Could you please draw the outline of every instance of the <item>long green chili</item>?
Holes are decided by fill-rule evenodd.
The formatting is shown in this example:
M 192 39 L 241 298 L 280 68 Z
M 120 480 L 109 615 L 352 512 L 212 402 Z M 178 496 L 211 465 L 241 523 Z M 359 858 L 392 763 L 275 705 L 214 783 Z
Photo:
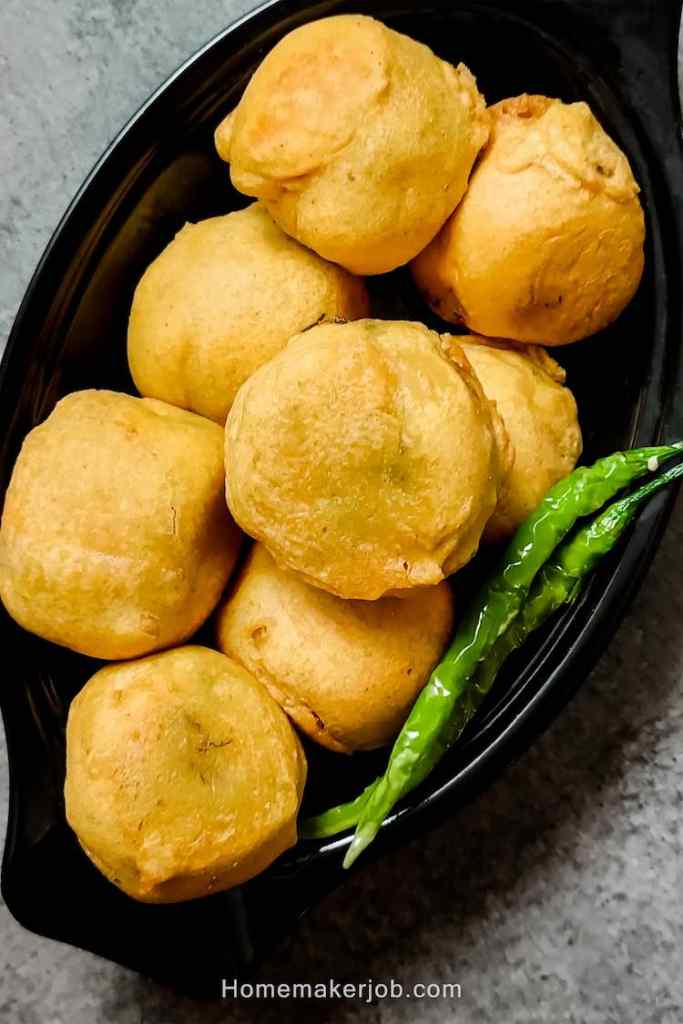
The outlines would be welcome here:
M 585 579 L 599 560 L 613 548 L 644 502 L 654 493 L 683 476 L 683 462 L 666 471 L 631 494 L 613 503 L 590 523 L 578 531 L 558 548 L 552 558 L 540 571 L 518 616 L 494 645 L 474 676 L 474 687 L 484 695 L 489 692 L 498 672 L 509 655 L 516 649 L 560 607 L 575 600 L 580 592 Z M 456 727 L 450 741 L 455 741 L 461 730 Z
M 469 683 L 477 668 L 518 615 L 537 573 L 577 520 L 596 511 L 618 491 L 682 450 L 683 443 L 620 452 L 602 459 L 590 467 L 581 467 L 557 484 L 513 537 L 497 574 L 481 589 L 447 652 L 419 696 L 394 745 L 385 774 L 369 786 L 356 800 L 310 819 L 304 825 L 304 836 L 331 835 L 358 822 L 356 833 L 343 863 L 347 868 L 372 840 L 395 803 L 424 779 L 475 712 L 485 695 L 484 678 Z

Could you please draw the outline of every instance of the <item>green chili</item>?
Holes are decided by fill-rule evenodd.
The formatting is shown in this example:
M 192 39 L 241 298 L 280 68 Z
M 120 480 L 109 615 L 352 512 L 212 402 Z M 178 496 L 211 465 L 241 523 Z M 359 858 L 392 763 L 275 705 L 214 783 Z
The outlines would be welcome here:
M 360 813 L 373 789 L 379 780 L 379 778 L 368 785 L 355 799 L 327 810 L 318 815 L 305 819 L 300 823 L 299 830 L 300 837 L 305 839 L 326 838 L 337 834 L 355 826 L 358 822 Z
M 536 510 L 515 534 L 504 556 L 499 572 L 483 587 L 464 620 L 445 656 L 433 672 L 415 704 L 393 747 L 385 774 L 368 788 L 357 800 L 311 820 L 304 834 L 326 834 L 336 817 L 337 827 L 358 815 L 358 828 L 343 863 L 348 867 L 373 839 L 386 816 L 400 798 L 425 778 L 450 744 L 455 731 L 454 711 L 467 722 L 482 699 L 468 684 L 479 664 L 516 617 L 537 573 L 577 520 L 596 511 L 617 492 L 649 471 L 657 468 L 658 462 L 680 453 L 683 443 L 617 453 L 600 460 L 591 467 L 580 467 L 552 488 Z
M 495 644 L 478 669 L 474 679 L 475 688 L 484 695 L 489 692 L 498 672 L 509 655 L 516 649 L 562 605 L 572 603 L 578 596 L 587 575 L 592 571 L 599 559 L 614 547 L 642 504 L 654 493 L 683 476 L 683 462 L 669 469 L 631 494 L 612 504 L 589 524 L 578 531 L 558 548 L 552 558 L 540 571 L 518 616 Z M 455 725 L 452 740 L 462 731 Z
M 482 589 L 466 616 L 449 649 L 418 698 L 393 747 L 385 773 L 373 788 L 361 811 L 355 834 L 343 863 L 348 868 L 374 838 L 382 823 L 397 801 L 426 777 L 451 743 L 456 727 L 453 722 L 454 709 L 459 705 L 467 722 L 482 699 L 468 688 L 469 680 L 479 664 L 516 617 L 537 573 L 577 520 L 596 511 L 619 490 L 657 466 L 660 460 L 679 453 L 682 444 L 617 453 L 597 461 L 592 467 L 580 467 L 552 488 L 536 510 L 517 531 L 504 556 L 500 570 Z

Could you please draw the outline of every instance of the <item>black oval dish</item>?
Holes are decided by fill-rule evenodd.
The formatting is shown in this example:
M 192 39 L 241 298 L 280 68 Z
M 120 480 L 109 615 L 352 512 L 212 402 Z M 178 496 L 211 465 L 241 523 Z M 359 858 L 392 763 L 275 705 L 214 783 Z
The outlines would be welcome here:
M 675 54 L 681 0 L 516 0 L 515 4 L 447 0 L 347 3 L 329 0 L 310 6 L 295 0 L 275 0 L 229 28 L 183 66 L 136 115 L 95 168 L 59 226 L 35 274 L 14 325 L 1 369 L 0 483 L 4 492 L 22 438 L 68 390 L 96 386 L 131 389 L 125 358 L 125 329 L 133 288 L 143 269 L 183 223 L 244 205 L 212 149 L 212 129 L 236 101 L 258 60 L 285 32 L 304 21 L 334 12 L 360 9 L 431 45 L 440 56 L 469 64 L 489 101 L 526 91 L 586 100 L 627 153 L 642 187 L 648 223 L 646 275 L 638 295 L 620 321 L 599 338 L 561 351 L 582 411 L 587 460 L 616 448 L 681 435 L 673 417 L 678 385 L 683 187 Z M 70 699 L 97 664 L 24 633 L 3 612 L 0 621 L 6 668 L 0 694 L 11 768 L 10 816 L 2 873 L 2 894 L 12 914 L 27 928 L 100 954 L 188 991 L 218 991 L 218 978 L 240 972 L 272 946 L 307 908 L 342 880 L 341 858 L 348 839 L 300 843 L 262 876 L 238 890 L 183 905 L 155 907 L 136 904 L 103 879 L 83 855 L 65 823 L 62 798 L 65 716 Z M 601 567 L 580 602 L 557 620 L 508 667 L 488 705 L 464 739 L 422 788 L 408 798 L 378 838 L 372 856 L 420 832 L 482 788 L 561 708 L 605 646 L 653 555 L 673 500 L 672 492 L 653 501 L 618 554 Z M 341 760 L 313 749 L 306 809 L 316 809 L 351 795 L 376 772 L 385 754 Z M 426 319 L 405 272 L 374 280 L 373 296 L 377 313 Z

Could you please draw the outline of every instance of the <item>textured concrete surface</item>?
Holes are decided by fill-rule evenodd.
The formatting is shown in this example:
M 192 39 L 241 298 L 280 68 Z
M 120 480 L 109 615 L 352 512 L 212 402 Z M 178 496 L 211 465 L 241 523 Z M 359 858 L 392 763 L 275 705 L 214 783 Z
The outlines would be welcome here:
M 182 1024 L 300 1018 L 313 1020 L 440 1021 L 570 1024 L 679 1024 L 683 1017 L 683 976 L 680 969 L 683 934 L 683 663 L 681 574 L 683 569 L 683 504 L 679 506 L 664 544 L 634 608 L 588 683 L 546 736 L 484 797 L 425 839 L 360 874 L 317 909 L 260 975 L 263 980 L 394 978 L 402 982 L 445 980 L 462 985 L 460 1001 L 382 1002 L 370 1007 L 347 1001 L 285 1006 L 254 1004 L 195 1005 L 91 955 L 39 939 L 18 927 L 0 903 L 0 1024 Z M 231 11 L 249 9 L 250 1 L 162 3 L 145 0 L 4 0 L 0 12 L 0 337 L 3 341 L 29 276 L 55 223 L 92 162 L 134 109 L 181 60 L 223 25 Z M 0 742 L 0 829 L 4 832 L 8 788 L 4 746 Z

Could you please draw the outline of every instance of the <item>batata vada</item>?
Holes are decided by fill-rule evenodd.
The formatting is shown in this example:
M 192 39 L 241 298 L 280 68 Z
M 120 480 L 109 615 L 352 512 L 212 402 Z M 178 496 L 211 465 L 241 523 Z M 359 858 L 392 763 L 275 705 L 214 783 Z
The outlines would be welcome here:
M 233 568 L 240 546 L 240 535 L 227 510 L 224 497 L 223 432 L 217 424 L 164 403 L 107 391 L 85 390 L 62 398 L 45 422 L 31 431 L 23 443 L 7 492 L 0 530 L 0 596 L 10 615 L 26 629 L 56 643 L 100 659 L 125 659 L 175 644 L 190 636 L 212 611 Z
M 282 349 L 291 336 L 318 322 L 337 319 L 351 320 L 368 315 L 368 299 L 363 283 L 336 265 L 326 262 L 282 232 L 261 204 L 254 204 L 244 210 L 186 225 L 144 273 L 135 293 L 128 330 L 128 356 L 131 373 L 140 393 L 193 411 L 223 424 L 238 388 L 256 368 Z
M 429 242 L 462 198 L 475 158 L 488 137 L 489 119 L 484 101 L 469 70 L 462 64 L 456 68 L 436 57 L 430 49 L 366 16 L 342 15 L 311 22 L 292 31 L 274 47 L 256 70 L 235 110 L 219 125 L 215 136 L 218 154 L 229 164 L 232 182 L 239 191 L 263 200 L 276 221 L 288 233 L 324 257 L 360 274 L 379 274 L 406 263 Z
M 474 172 L 466 196 L 444 228 L 412 265 L 415 280 L 435 312 L 450 322 L 464 322 L 472 330 L 485 335 L 548 345 L 563 345 L 592 335 L 616 319 L 634 295 L 643 271 L 644 216 L 638 197 L 639 189 L 627 160 L 583 102 L 567 104 L 546 97 L 524 95 L 492 106 L 492 137 Z
M 96 673 L 72 702 L 67 725 L 66 817 L 86 853 L 107 878 L 133 898 L 144 902 L 167 903 L 200 897 L 238 885 L 264 870 L 277 856 L 296 842 L 296 818 L 307 774 L 302 747 L 286 716 L 264 688 L 244 668 L 218 652 L 190 645 L 132 662 L 108 666 Z
M 506 459 L 498 441 L 500 422 L 455 339 L 438 335 L 417 323 L 362 320 L 342 325 L 323 324 L 293 338 L 283 351 L 258 370 L 240 389 L 226 424 L 227 499 L 234 517 L 247 533 L 264 543 L 280 566 L 297 572 L 306 581 L 344 598 L 376 599 L 388 593 L 435 584 L 467 562 L 475 554 L 483 528 L 495 506 Z
M 564 384 L 566 373 L 540 346 L 526 346 L 472 336 L 463 336 L 458 339 L 488 398 L 494 401 L 505 426 L 513 452 L 512 465 L 505 479 L 497 507 L 486 526 L 484 535 L 489 541 L 509 537 L 537 506 L 550 488 L 574 468 L 582 450 L 582 440 L 574 395 Z
M 448 642 L 453 624 L 453 599 L 448 583 L 407 592 L 403 598 L 386 597 L 376 601 L 343 600 L 308 585 L 291 573 L 279 568 L 262 544 L 255 544 L 234 589 L 217 614 L 218 646 L 252 673 L 305 733 L 322 745 L 338 752 L 365 750 L 386 744 L 398 733 L 414 701 Z

